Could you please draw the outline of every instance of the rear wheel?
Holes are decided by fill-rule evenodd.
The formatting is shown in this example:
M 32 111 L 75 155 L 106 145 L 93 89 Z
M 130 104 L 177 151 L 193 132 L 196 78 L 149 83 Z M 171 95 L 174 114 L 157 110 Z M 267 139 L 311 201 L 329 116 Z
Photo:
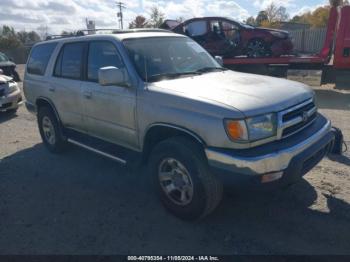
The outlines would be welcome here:
M 38 125 L 39 129 L 43 142 L 50 152 L 57 153 L 63 152 L 66 147 L 67 143 L 62 135 L 59 123 L 55 115 L 50 108 L 46 107 L 40 107 L 38 113 Z
M 204 217 L 209 214 L 217 207 L 221 200 L 223 191 L 222 184 L 210 171 L 203 150 L 195 142 L 183 137 L 175 137 L 166 140 L 157 145 L 154 149 L 151 156 L 149 164 L 151 173 L 152 174 L 156 190 L 159 194 L 160 198 L 166 209 L 176 216 L 183 219 L 190 220 L 195 220 Z
M 267 57 L 272 55 L 271 52 L 271 51 L 267 44 L 261 39 L 254 39 L 250 41 L 247 46 L 247 56 L 252 58 L 263 57 Z

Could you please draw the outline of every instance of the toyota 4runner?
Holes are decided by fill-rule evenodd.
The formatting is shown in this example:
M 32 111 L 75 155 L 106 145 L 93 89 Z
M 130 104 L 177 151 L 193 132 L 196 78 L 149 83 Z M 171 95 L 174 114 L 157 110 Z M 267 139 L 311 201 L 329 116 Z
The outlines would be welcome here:
M 103 155 L 123 164 L 141 159 L 147 163 L 156 189 L 165 207 L 178 217 L 191 220 L 201 218 L 213 211 L 221 200 L 224 184 L 261 186 L 268 185 L 286 185 L 298 180 L 311 169 L 326 155 L 334 140 L 330 122 L 317 111 L 314 92 L 303 84 L 286 80 L 231 71 L 221 67 L 219 58 L 214 59 L 197 43 L 185 36 L 160 30 L 134 30 L 101 35 L 80 36 L 50 40 L 35 45 L 32 50 L 26 68 L 24 80 L 24 91 L 28 110 L 36 113 L 41 137 L 48 150 L 55 153 L 63 152 L 70 143 Z

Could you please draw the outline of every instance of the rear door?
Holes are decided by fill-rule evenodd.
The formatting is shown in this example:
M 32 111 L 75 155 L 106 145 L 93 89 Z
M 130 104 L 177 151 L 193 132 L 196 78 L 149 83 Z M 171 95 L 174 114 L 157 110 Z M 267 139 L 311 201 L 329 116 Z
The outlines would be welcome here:
M 138 147 L 138 139 L 136 133 L 135 115 L 136 101 L 136 88 L 132 87 L 118 86 L 103 86 L 98 83 L 98 72 L 100 68 L 110 66 L 121 68 L 125 67 L 116 45 L 112 41 L 103 40 L 99 41 L 91 41 L 88 48 L 87 55 L 86 78 L 82 85 L 83 89 L 83 95 L 85 110 L 85 117 L 89 134 L 107 141 L 121 145 L 133 149 Z
M 65 43 L 62 47 L 56 59 L 52 77 L 49 86 L 49 91 L 54 94 L 54 102 L 60 116 L 61 120 L 66 127 L 72 128 L 81 131 L 86 131 L 86 127 L 83 118 L 83 114 L 84 110 L 82 98 L 82 81 L 81 81 L 83 69 L 83 54 L 87 43 L 83 42 L 74 42 L 70 43 Z

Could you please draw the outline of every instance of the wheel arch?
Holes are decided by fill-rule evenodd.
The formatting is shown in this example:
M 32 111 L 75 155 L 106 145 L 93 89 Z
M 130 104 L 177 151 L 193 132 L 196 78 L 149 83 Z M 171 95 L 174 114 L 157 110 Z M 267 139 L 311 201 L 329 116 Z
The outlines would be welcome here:
M 49 98 L 43 97 L 38 97 L 36 100 L 35 105 L 36 103 L 37 112 L 38 112 L 40 107 L 44 106 L 48 107 L 52 110 L 56 117 L 59 123 L 61 124 L 61 120 L 59 116 L 58 112 L 54 104 Z
M 149 126 L 146 131 L 143 140 L 143 149 L 142 147 L 143 159 L 144 161 L 148 159 L 150 153 L 155 145 L 162 141 L 163 141 L 171 137 L 182 136 L 194 141 L 202 147 L 206 145 L 205 141 L 198 135 L 192 131 L 186 128 L 180 126 L 164 123 L 156 123 Z

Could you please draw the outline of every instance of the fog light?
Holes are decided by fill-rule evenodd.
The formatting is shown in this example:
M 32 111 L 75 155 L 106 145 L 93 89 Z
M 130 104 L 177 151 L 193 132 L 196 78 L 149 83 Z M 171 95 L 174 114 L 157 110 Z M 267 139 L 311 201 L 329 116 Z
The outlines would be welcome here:
M 283 175 L 283 171 L 280 172 L 272 173 L 264 175 L 261 178 L 261 183 L 267 183 L 280 179 Z

